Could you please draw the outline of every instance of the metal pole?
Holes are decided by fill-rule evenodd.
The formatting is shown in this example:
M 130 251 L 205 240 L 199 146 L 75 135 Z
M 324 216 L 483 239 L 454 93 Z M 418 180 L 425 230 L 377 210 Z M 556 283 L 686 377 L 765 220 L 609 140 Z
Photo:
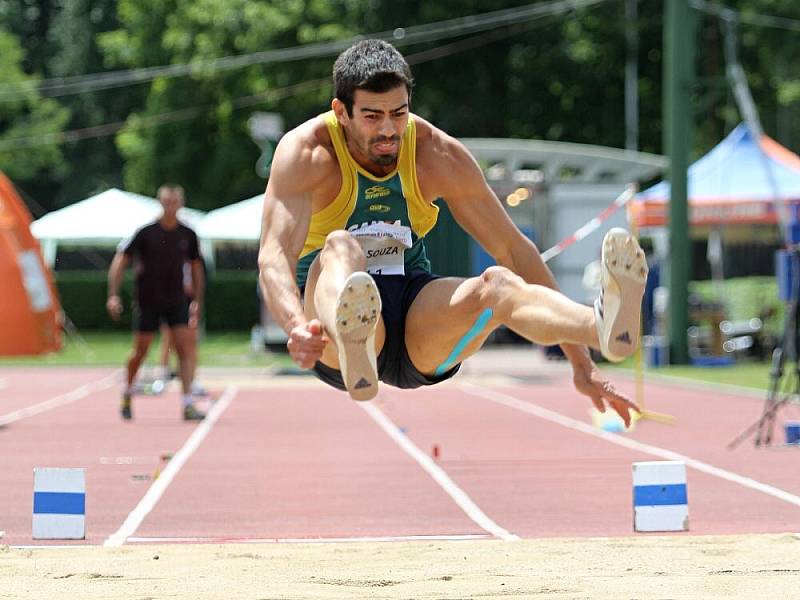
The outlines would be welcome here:
M 688 286 L 691 264 L 691 252 L 687 200 L 687 175 L 691 130 L 691 115 L 690 100 L 693 70 L 694 50 L 694 16 L 689 6 L 689 0 L 665 0 L 665 49 L 664 82 L 665 99 L 664 144 L 670 159 L 669 177 L 671 191 L 669 237 L 669 309 L 670 361 L 674 364 L 686 364 L 688 360 L 687 330 L 688 326 Z
M 638 53 L 639 49 L 638 38 L 638 0 L 626 0 L 626 23 L 625 27 L 626 45 L 625 90 L 625 100 L 626 150 L 638 151 L 639 135 L 638 110 Z

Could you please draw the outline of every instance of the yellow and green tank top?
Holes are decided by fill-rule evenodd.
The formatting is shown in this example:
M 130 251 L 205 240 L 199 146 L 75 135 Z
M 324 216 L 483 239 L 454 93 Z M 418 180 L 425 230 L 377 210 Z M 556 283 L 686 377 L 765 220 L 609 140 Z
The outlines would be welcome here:
M 436 224 L 439 209 L 435 204 L 425 201 L 418 185 L 416 169 L 416 129 L 413 117 L 409 117 L 408 125 L 402 139 L 396 170 L 381 178 L 368 172 L 355 161 L 348 151 L 344 133 L 333 112 L 329 111 L 321 116 L 328 129 L 338 161 L 342 177 L 342 186 L 335 199 L 324 209 L 312 215 L 308 234 L 297 265 L 297 282 L 299 286 L 304 285 L 311 264 L 323 246 L 328 233 L 342 229 L 352 231 L 369 224 L 383 222 L 410 227 L 412 234 L 412 246 L 404 252 L 405 273 L 413 269 L 430 270 L 430 263 L 425 250 L 424 237 Z

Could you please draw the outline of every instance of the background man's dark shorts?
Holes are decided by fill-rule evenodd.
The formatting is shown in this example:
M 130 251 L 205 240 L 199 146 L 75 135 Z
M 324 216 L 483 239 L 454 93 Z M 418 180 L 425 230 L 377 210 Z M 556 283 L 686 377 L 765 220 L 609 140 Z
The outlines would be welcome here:
M 145 307 L 135 306 L 133 318 L 133 330 L 145 333 L 157 331 L 162 322 L 171 328 L 177 326 L 188 325 L 189 319 L 189 302 L 187 298 L 186 302 L 167 308 L 157 309 L 150 307 Z
M 405 323 L 406 315 L 413 301 L 425 285 L 440 277 L 423 270 L 414 270 L 404 275 L 373 275 L 382 300 L 382 315 L 386 330 L 386 339 L 382 350 L 377 359 L 377 367 L 380 380 L 392 386 L 406 389 L 435 384 L 448 379 L 455 375 L 461 367 L 459 363 L 439 377 L 429 377 L 418 371 L 409 358 L 405 343 Z M 313 368 L 320 380 L 340 390 L 346 390 L 340 371 L 317 362 Z

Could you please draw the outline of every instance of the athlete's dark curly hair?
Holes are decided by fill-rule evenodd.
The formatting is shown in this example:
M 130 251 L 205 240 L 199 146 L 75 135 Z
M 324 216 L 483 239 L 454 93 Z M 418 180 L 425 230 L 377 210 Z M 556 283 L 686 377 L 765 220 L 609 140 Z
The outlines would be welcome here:
M 348 115 L 352 116 L 352 112 L 355 90 L 360 89 L 376 93 L 382 93 L 404 84 L 410 99 L 413 80 L 410 68 L 403 56 L 388 42 L 375 39 L 368 39 L 356 43 L 341 54 L 334 63 L 333 72 L 334 95 L 346 106 Z

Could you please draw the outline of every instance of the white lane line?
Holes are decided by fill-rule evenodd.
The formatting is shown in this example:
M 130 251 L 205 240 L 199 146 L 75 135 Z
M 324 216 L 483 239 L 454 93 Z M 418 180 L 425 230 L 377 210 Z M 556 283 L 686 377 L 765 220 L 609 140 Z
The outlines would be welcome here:
M 511 533 L 497 524 L 484 513 L 454 481 L 447 475 L 445 471 L 415 445 L 410 440 L 389 418 L 372 403 L 363 402 L 359 404 L 376 423 L 435 480 L 465 513 L 468 517 L 484 530 L 503 540 L 516 540 L 521 539 L 516 535 Z
M 52 409 L 57 408 L 84 398 L 97 391 L 109 388 L 117 381 L 120 371 L 117 370 L 109 376 L 83 385 L 71 391 L 41 402 L 0 416 L 0 428 L 16 421 L 42 413 Z
M 165 468 L 149 488 L 134 510 L 129 514 L 119 529 L 104 542 L 104 547 L 117 547 L 123 545 L 129 537 L 133 535 L 144 519 L 153 509 L 176 475 L 196 450 L 233 399 L 238 390 L 234 387 L 228 387 L 220 398 L 211 408 L 204 419 L 194 430 L 191 435 L 180 449 L 167 464 Z
M 462 382 L 461 387 L 465 392 L 533 415 L 552 422 L 605 440 L 611 443 L 668 460 L 678 460 L 699 471 L 743 486 L 770 496 L 796 506 L 800 506 L 800 497 L 781 489 L 672 451 L 640 442 L 615 434 L 600 430 L 588 424 L 497 391 Z
M 489 539 L 493 536 L 487 534 L 455 534 L 451 535 L 421 535 L 387 536 L 343 537 L 327 538 L 232 538 L 222 537 L 129 537 L 127 543 L 148 543 L 152 544 L 171 543 L 212 543 L 216 544 L 229 543 L 241 543 L 310 544 L 357 542 L 385 542 L 408 541 L 452 541 Z

